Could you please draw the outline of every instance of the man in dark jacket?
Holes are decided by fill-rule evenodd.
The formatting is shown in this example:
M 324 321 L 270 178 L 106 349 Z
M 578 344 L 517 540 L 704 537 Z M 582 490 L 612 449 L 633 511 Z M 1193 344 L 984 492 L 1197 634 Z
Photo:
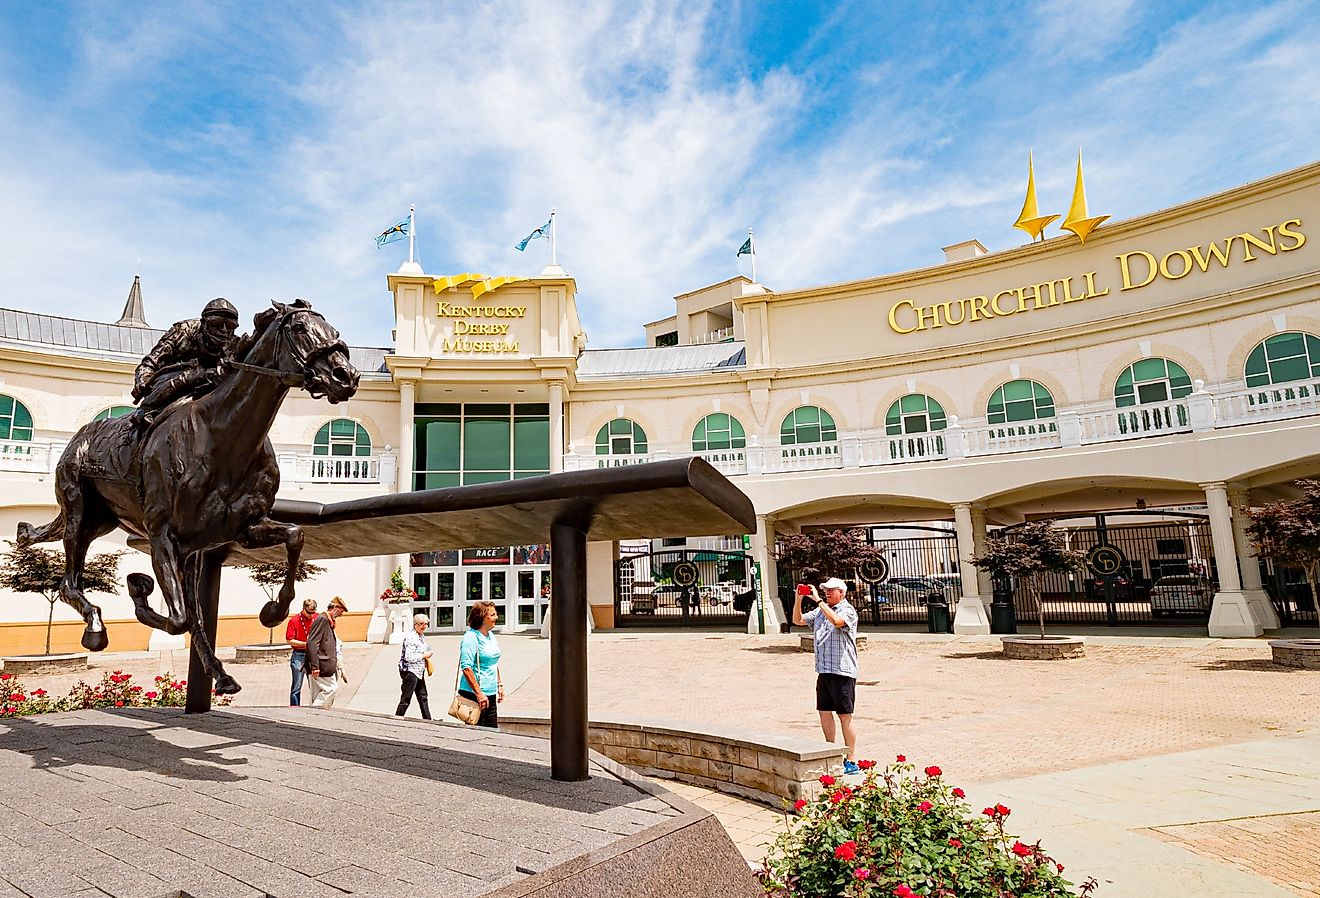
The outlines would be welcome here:
M 338 617 L 348 609 L 341 597 L 335 596 L 330 601 L 324 614 L 317 617 L 308 632 L 306 652 L 306 665 L 313 692 L 312 707 L 332 707 L 341 681 L 348 682 L 339 662 L 339 642 L 335 632 L 335 623 Z
M 177 322 L 161 338 L 136 369 L 132 397 L 139 402 L 139 407 L 132 417 L 137 425 L 143 427 L 149 425 L 158 411 L 184 395 L 197 396 L 209 391 L 219 381 L 221 361 L 236 348 L 234 337 L 239 321 L 237 309 L 224 298 L 216 298 L 207 304 L 199 318 Z

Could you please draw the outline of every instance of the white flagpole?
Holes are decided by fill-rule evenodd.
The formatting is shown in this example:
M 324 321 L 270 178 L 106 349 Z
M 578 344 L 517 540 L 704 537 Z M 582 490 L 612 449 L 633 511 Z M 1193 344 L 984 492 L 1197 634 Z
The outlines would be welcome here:
M 556 231 L 555 219 L 557 210 L 552 208 L 550 220 L 550 241 L 552 253 L 551 266 L 557 265 L 557 254 Z
M 751 268 L 752 280 L 755 284 L 757 282 L 755 261 L 756 255 L 752 229 L 749 227 L 748 231 L 751 250 L 750 254 L 751 258 Z
M 414 249 L 415 231 L 414 214 L 415 206 L 410 205 L 409 228 L 409 263 L 414 263 Z

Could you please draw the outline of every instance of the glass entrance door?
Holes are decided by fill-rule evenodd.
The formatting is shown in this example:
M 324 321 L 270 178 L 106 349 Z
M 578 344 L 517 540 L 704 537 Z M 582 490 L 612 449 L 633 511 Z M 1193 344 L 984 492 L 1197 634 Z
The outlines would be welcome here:
M 548 568 L 524 568 L 516 570 L 517 584 L 516 626 L 521 629 L 540 629 L 550 599 L 550 572 Z
M 491 568 L 466 567 L 461 570 L 464 593 L 463 598 L 462 618 L 459 622 L 459 627 L 465 627 L 469 610 L 473 604 L 483 601 L 493 602 L 497 610 L 497 627 L 504 629 L 508 623 L 508 602 L 507 583 L 510 571 L 507 567 Z
M 428 631 L 449 630 L 462 625 L 465 618 L 458 614 L 455 587 L 455 572 L 447 570 L 414 571 L 412 575 L 413 588 L 419 597 L 413 605 L 413 613 L 427 614 L 430 619 Z

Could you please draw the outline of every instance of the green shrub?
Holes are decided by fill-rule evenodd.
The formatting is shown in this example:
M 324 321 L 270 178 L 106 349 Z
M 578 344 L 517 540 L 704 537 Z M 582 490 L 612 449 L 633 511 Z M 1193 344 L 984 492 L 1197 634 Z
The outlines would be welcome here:
M 117 671 L 104 673 L 99 685 L 90 685 L 80 681 L 72 687 L 65 697 L 56 700 L 41 688 L 27 690 L 15 675 L 0 673 L 0 719 L 93 708 L 136 707 L 184 707 L 186 699 L 186 680 L 175 680 L 169 673 L 155 677 L 153 689 L 146 690 L 132 682 L 132 675 Z M 226 705 L 230 703 L 230 696 L 217 696 L 213 693 L 213 704 Z
M 857 785 L 846 785 L 827 775 L 820 778 L 823 789 L 813 801 L 799 800 L 793 808 L 799 816 L 774 842 L 759 874 L 767 895 L 785 898 L 838 896 L 884 898 L 1050 898 L 1090 894 L 1097 884 L 1091 879 L 1072 892 L 1073 884 L 1063 877 L 1064 866 L 1045 854 L 1038 843 L 1023 843 L 1004 829 L 1011 809 L 999 804 L 973 815 L 961 789 L 948 787 L 938 766 L 927 767 L 921 776 L 903 755 L 881 772 L 872 761 L 861 761 L 865 778 Z

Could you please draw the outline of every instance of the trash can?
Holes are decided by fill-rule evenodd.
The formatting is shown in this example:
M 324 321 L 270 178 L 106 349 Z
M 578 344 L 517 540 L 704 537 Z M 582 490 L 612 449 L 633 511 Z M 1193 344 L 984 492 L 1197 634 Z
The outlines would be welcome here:
M 990 629 L 992 634 L 1017 634 L 1015 608 L 1013 602 L 1013 595 L 1011 589 L 995 586 L 990 607 Z
M 931 592 L 927 598 L 927 615 L 928 633 L 946 633 L 951 632 L 951 623 L 948 605 L 943 594 L 938 592 Z

